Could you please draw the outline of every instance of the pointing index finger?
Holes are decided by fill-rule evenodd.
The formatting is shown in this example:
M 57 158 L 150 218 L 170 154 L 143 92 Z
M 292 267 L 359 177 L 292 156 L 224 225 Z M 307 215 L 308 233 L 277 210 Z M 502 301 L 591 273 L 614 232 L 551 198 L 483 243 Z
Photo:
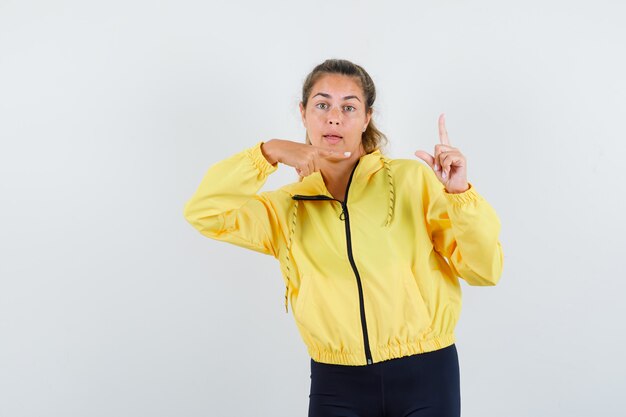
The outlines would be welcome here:
M 439 131 L 440 141 L 441 143 L 446 145 L 450 145 L 450 144 L 445 124 L 445 116 L 443 112 L 439 117 L 438 125 L 439 127 Z
M 324 148 L 319 148 L 318 147 L 320 156 L 321 156 L 327 159 L 334 160 L 338 160 L 347 159 L 351 154 L 351 152 L 342 152 L 337 150 Z

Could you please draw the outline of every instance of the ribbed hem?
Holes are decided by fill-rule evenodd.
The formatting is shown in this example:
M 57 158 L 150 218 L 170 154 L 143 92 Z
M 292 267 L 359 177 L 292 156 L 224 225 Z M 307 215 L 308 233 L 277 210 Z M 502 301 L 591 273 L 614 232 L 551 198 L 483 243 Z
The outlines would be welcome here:
M 430 339 L 424 340 L 420 340 L 410 343 L 402 344 L 384 345 L 372 350 L 372 357 L 373 363 L 376 363 L 391 359 L 438 350 L 449 346 L 455 343 L 455 334 L 443 335 Z M 342 365 L 360 366 L 366 365 L 365 352 L 360 352 L 356 353 L 332 351 L 324 350 L 308 347 L 309 354 L 314 361 L 324 363 Z
M 261 146 L 265 141 L 260 141 L 251 147 L 246 149 L 246 153 L 250 158 L 257 169 L 264 175 L 268 175 L 277 170 L 279 164 L 277 163 L 273 165 L 269 163 L 269 162 L 262 153 Z
M 344 365 L 362 365 L 366 364 L 365 360 L 364 353 L 355 354 L 357 353 L 322 350 L 309 347 L 308 350 L 309 354 L 314 361 L 324 363 Z
M 476 190 L 472 184 L 468 182 L 470 188 L 462 193 L 449 193 L 444 188 L 444 194 L 449 202 L 453 204 L 462 204 L 480 200 L 482 197 Z
M 448 335 L 442 335 L 431 339 L 423 340 L 418 340 L 410 343 L 402 344 L 397 344 L 381 346 L 376 350 L 371 352 L 374 363 L 396 358 L 417 354 L 429 352 L 441 349 L 451 345 L 455 342 L 455 337 L 453 333 Z

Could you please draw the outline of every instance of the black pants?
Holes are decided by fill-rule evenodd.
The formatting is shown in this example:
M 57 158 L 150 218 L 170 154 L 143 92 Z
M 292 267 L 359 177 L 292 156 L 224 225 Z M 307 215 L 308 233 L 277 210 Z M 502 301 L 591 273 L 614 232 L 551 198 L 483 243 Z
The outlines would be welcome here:
M 412 355 L 363 366 L 340 365 L 320 363 L 311 359 L 311 384 L 308 417 L 459 417 L 461 404 L 460 391 L 459 365 L 456 347 L 454 344 L 445 348 L 430 352 Z

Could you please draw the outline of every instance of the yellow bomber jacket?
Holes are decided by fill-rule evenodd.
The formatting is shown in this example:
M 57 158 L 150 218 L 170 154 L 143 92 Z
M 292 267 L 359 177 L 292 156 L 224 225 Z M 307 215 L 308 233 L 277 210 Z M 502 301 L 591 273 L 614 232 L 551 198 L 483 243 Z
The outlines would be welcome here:
M 323 363 L 347 365 L 366 365 L 394 358 L 441 349 L 455 343 L 454 329 L 460 315 L 462 301 L 459 277 L 475 287 L 497 285 L 503 269 L 503 251 L 499 241 L 500 221 L 492 206 L 478 193 L 471 182 L 468 191 L 455 194 L 448 193 L 431 168 L 417 160 L 388 158 L 378 150 L 362 156 L 352 171 L 344 204 L 331 196 L 319 171 L 275 191 L 258 192 L 276 168 L 261 154 L 261 142 L 210 166 L 195 193 L 184 205 L 185 219 L 205 236 L 273 256 L 278 260 L 286 287 L 285 310 L 290 302 L 297 327 L 312 359 Z

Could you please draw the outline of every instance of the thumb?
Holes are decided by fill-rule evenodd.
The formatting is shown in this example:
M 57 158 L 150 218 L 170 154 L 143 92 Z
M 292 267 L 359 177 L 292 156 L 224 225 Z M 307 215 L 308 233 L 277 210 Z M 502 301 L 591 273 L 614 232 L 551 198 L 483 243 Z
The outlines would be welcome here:
M 419 150 L 414 153 L 414 155 L 426 162 L 433 170 L 434 168 L 434 157 L 426 152 L 424 151 Z

